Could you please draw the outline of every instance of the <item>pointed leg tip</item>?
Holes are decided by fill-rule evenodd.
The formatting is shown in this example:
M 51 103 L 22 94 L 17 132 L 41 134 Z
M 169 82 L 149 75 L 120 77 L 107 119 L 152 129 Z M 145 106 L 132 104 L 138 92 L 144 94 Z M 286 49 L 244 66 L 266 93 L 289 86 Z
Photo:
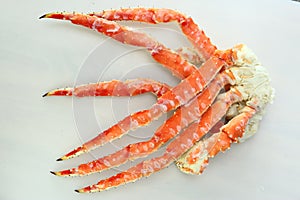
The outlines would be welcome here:
M 49 14 L 45 14 L 41 16 L 40 15 L 39 19 L 47 18 L 47 15 Z
M 55 160 L 58 161 L 63 161 L 69 159 L 71 157 L 63 156 Z
M 51 13 L 45 14 L 39 17 L 39 19 L 49 18 L 58 19 L 64 20 L 68 20 L 75 14 L 65 13 L 61 12 L 63 13 Z
M 98 188 L 97 185 L 95 188 L 95 185 L 90 185 L 92 186 L 88 186 L 80 189 L 76 189 L 75 192 L 80 193 L 91 193 L 102 192 L 103 190 Z
M 51 96 L 71 96 L 73 95 L 72 92 L 71 88 L 59 88 L 61 89 L 56 89 L 48 92 L 42 95 L 42 97 Z
M 45 18 L 46 15 L 45 14 L 41 16 L 40 15 L 39 19 Z
M 43 93 L 42 97 L 45 97 L 49 95 L 49 92 L 48 92 L 44 94 Z
M 76 176 L 80 176 L 80 175 L 76 170 L 78 169 L 74 168 L 72 169 L 68 169 L 60 171 L 55 171 L 57 172 L 50 171 L 50 173 L 56 175 L 56 176 L 65 177 Z
M 54 175 L 58 175 L 57 172 L 51 171 L 49 172 Z
M 82 189 L 75 189 L 74 191 L 78 193 L 84 193 L 84 190 Z

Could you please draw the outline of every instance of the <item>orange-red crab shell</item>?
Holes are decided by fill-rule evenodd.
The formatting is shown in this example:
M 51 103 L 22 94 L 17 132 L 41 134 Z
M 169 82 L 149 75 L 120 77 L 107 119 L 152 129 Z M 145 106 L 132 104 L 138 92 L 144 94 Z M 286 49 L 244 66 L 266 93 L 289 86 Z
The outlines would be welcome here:
M 214 157 L 218 152 L 227 150 L 233 142 L 243 141 L 254 134 L 267 104 L 272 101 L 273 92 L 267 72 L 258 62 L 254 54 L 244 45 L 238 45 L 231 49 L 223 51 L 216 48 L 205 34 L 192 19 L 176 11 L 168 9 L 140 8 L 131 8 L 127 9 L 112 10 L 89 14 L 65 13 L 49 13 L 40 18 L 51 18 L 71 21 L 72 23 L 86 27 L 126 44 L 143 47 L 147 49 L 154 60 L 161 64 L 182 80 L 178 85 L 172 88 L 166 84 L 147 79 L 135 79 L 124 82 L 117 80 L 84 85 L 73 88 L 63 88 L 48 92 L 43 96 L 133 96 L 147 92 L 151 92 L 157 96 L 157 102 L 148 109 L 133 113 L 87 142 L 57 160 L 65 160 L 90 151 L 124 135 L 129 131 L 145 125 L 158 118 L 164 113 L 175 110 L 174 114 L 156 130 L 152 138 L 147 141 L 131 144 L 114 153 L 90 162 L 81 164 L 77 167 L 52 173 L 59 176 L 80 176 L 102 171 L 123 164 L 128 161 L 147 156 L 169 142 L 163 155 L 142 162 L 109 178 L 102 180 L 95 184 L 75 191 L 82 193 L 103 191 L 147 176 L 166 167 L 173 162 L 185 173 L 200 174 L 206 168 L 209 158 Z M 115 21 L 129 20 L 155 24 L 175 21 L 193 46 L 195 54 L 172 50 L 145 34 L 121 25 Z M 225 117 L 225 121 L 221 120 Z

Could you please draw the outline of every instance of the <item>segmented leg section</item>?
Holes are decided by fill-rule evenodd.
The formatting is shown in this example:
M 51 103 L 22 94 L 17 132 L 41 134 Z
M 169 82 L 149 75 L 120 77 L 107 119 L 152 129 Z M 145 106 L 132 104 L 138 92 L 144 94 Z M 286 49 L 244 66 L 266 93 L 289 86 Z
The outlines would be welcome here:
M 176 162 L 177 167 L 183 172 L 190 174 L 195 174 L 199 175 L 204 171 L 209 162 L 209 158 L 213 157 L 221 151 L 223 152 L 230 148 L 232 142 L 236 142 L 244 135 L 247 125 L 249 121 L 253 116 L 257 110 L 251 107 L 247 106 L 241 111 L 241 113 L 233 118 L 225 125 L 220 129 L 220 132 L 213 134 L 209 137 L 201 140 L 197 143 L 188 151 L 180 158 Z
M 133 79 L 124 81 L 117 80 L 107 81 L 77 86 L 74 88 L 69 87 L 65 88 L 61 88 L 53 90 L 44 94 L 43 97 L 48 96 L 74 96 L 78 97 L 95 96 L 133 96 L 150 92 L 159 97 L 166 92 L 170 90 L 171 87 L 169 85 L 150 79 Z M 195 66 L 199 66 L 203 64 L 200 58 L 197 54 L 193 49 L 187 47 L 183 47 L 176 50 L 177 53 L 189 62 L 195 65 Z
M 57 172 L 52 172 L 59 176 L 67 176 L 86 175 L 91 173 L 98 172 L 114 167 L 121 165 L 130 160 L 132 160 L 146 156 L 152 153 L 164 144 L 173 138 L 178 134 L 191 123 L 199 119 L 204 112 L 209 108 L 222 88 L 231 82 L 229 75 L 225 71 L 216 77 L 206 89 L 188 104 L 185 105 L 176 110 L 174 114 L 157 130 L 152 138 L 147 141 L 131 144 L 120 150 L 112 154 L 98 159 L 94 161 L 88 163 L 82 164 L 76 168 L 70 169 L 65 170 Z
M 191 18 L 186 16 L 179 12 L 169 9 L 144 8 L 125 8 L 127 9 L 113 10 L 106 10 L 101 12 L 89 14 L 92 16 L 95 16 L 106 19 L 115 21 L 116 20 L 129 20 L 150 23 L 155 24 L 160 23 L 177 22 L 182 30 L 182 31 L 187 37 L 194 47 L 200 54 L 203 57 L 204 61 L 210 58 L 214 54 L 216 47 L 212 44 L 210 40 L 205 34 Z
M 167 146 L 166 151 L 162 156 L 154 158 L 153 159 L 144 161 L 135 166 L 130 168 L 127 170 L 109 178 L 100 181 L 96 184 L 75 191 L 82 193 L 91 192 L 97 192 L 109 189 L 110 188 L 119 186 L 126 183 L 133 182 L 143 177 L 149 176 L 153 173 L 158 171 L 166 167 L 178 158 L 189 149 L 213 127 L 226 113 L 229 107 L 234 103 L 241 100 L 241 94 L 236 90 L 230 90 L 221 98 L 210 107 L 203 115 L 199 123 L 195 122 L 183 131 L 183 133 L 179 135 Z
M 128 80 L 124 82 L 118 80 L 114 80 L 105 82 L 99 82 L 97 83 L 78 86 L 74 88 L 63 88 L 54 90 L 47 93 L 42 96 L 74 96 L 78 97 L 93 96 L 133 96 L 145 93 L 150 92 L 154 94 L 159 97 L 163 94 L 170 90 L 170 86 L 153 80 L 147 79 L 134 79 L 132 80 Z
M 169 91 L 165 93 L 160 97 L 158 99 L 157 103 L 152 106 L 149 110 L 140 111 L 132 114 L 126 117 L 122 120 L 108 129 L 98 135 L 98 136 L 60 158 L 57 160 L 65 160 L 82 154 L 95 148 L 103 145 L 116 139 L 120 137 L 129 131 L 148 124 L 159 117 L 164 113 L 177 108 L 180 106 L 185 104 L 193 98 L 207 86 L 207 85 L 226 64 L 225 62 L 217 58 L 212 57 L 205 63 L 196 71 L 191 74 L 191 75 Z M 203 102 L 200 104 L 204 105 Z
M 146 48 L 150 51 L 153 58 L 167 68 L 176 76 L 182 79 L 188 76 L 197 69 L 194 65 L 190 63 L 177 53 L 168 48 L 156 41 L 146 34 L 132 30 L 126 27 L 122 26 L 115 22 L 93 16 L 83 14 L 67 13 L 51 13 L 42 16 L 41 18 L 53 18 L 57 19 L 68 20 L 75 24 L 84 26 L 99 32 L 118 41 L 122 43 Z

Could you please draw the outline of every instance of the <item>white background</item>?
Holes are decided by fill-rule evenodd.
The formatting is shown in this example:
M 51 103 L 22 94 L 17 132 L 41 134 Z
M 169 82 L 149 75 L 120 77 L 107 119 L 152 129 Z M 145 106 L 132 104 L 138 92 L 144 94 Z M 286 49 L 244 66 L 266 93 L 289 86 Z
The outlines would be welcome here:
M 300 29 L 300 2 L 268 0 L 255 1 L 191 1 L 131 1 L 118 0 L 108 1 L 62 1 L 58 0 L 24 1 L 12 1 L 1 2 L 0 35 L 0 89 L 1 93 L 0 116 L 0 200 L 30 199 L 137 199 L 290 199 L 300 199 L 299 185 L 300 177 L 299 145 L 300 139 L 299 97 Z M 90 53 L 96 48 L 100 53 L 98 63 L 101 68 L 101 54 L 112 54 L 123 46 L 113 42 L 111 48 L 100 51 L 101 43 L 107 38 L 91 31 L 65 22 L 53 20 L 38 20 L 39 16 L 48 12 L 59 11 L 68 11 L 89 12 L 130 6 L 172 8 L 180 11 L 192 17 L 220 49 L 229 48 L 238 43 L 245 43 L 257 54 L 260 60 L 267 68 L 272 79 L 272 85 L 276 90 L 276 96 L 272 105 L 268 107 L 267 112 L 255 137 L 242 144 L 233 146 L 231 150 L 212 159 L 205 173 L 200 176 L 189 176 L 182 173 L 172 166 L 148 178 L 109 191 L 93 194 L 77 194 L 73 190 L 96 182 L 105 176 L 115 173 L 113 170 L 107 174 L 95 174 L 87 177 L 75 178 L 62 178 L 51 175 L 48 171 L 67 168 L 92 159 L 91 154 L 61 163 L 56 162 L 55 159 L 78 145 L 99 131 L 113 124 L 116 119 L 120 119 L 126 114 L 118 112 L 108 104 L 103 106 L 101 98 L 96 100 L 95 107 L 99 127 L 90 128 L 88 119 L 85 125 L 88 136 L 84 135 L 74 113 L 74 102 L 80 101 L 83 106 L 90 101 L 83 98 L 72 102 L 72 98 L 60 97 L 41 98 L 42 94 L 57 87 L 72 86 Z M 150 96 L 151 102 L 145 99 L 130 100 L 130 113 L 139 106 L 138 102 L 145 101 L 148 107 L 155 99 Z M 114 72 L 118 75 L 119 69 L 110 72 L 109 78 L 119 78 L 128 72 L 127 68 L 123 74 L 113 77 Z M 150 78 L 160 77 L 150 70 Z M 127 59 L 126 67 L 130 67 L 132 60 Z M 119 140 L 118 146 L 125 145 Z M 113 102 L 106 98 L 102 98 L 107 102 Z M 165 81 L 172 81 L 169 76 Z M 136 108 L 133 102 L 137 102 Z

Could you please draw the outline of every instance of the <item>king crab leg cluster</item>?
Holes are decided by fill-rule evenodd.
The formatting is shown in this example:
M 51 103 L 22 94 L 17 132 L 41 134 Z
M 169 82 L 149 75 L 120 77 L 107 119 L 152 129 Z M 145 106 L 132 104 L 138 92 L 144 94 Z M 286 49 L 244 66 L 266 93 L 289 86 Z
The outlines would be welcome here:
M 164 168 L 174 162 L 181 171 L 192 174 L 201 174 L 208 163 L 208 159 L 215 156 L 218 152 L 227 150 L 233 142 L 241 142 L 253 135 L 256 131 L 265 107 L 273 99 L 273 90 L 269 82 L 269 77 L 265 70 L 258 62 L 254 54 L 244 45 L 239 45 L 225 51 L 217 50 L 210 40 L 191 18 L 173 10 L 163 9 L 134 8 L 128 9 L 112 10 L 89 14 L 63 13 L 49 13 L 40 18 L 50 18 L 68 20 L 75 24 L 81 25 L 99 32 L 120 42 L 145 48 L 149 50 L 153 59 L 167 68 L 176 76 L 182 80 L 178 85 L 172 88 L 166 84 L 146 79 L 136 79 L 123 82 L 116 80 L 79 86 L 74 88 L 63 88 L 48 92 L 43 96 L 133 96 L 147 92 L 151 92 L 157 96 L 157 102 L 147 110 L 137 112 L 130 115 L 84 144 L 63 156 L 57 160 L 66 160 L 90 151 L 116 139 L 121 137 L 129 131 L 148 124 L 159 117 L 164 113 L 175 110 L 174 114 L 163 124 L 157 130 L 152 137 L 147 141 L 130 144 L 119 151 L 74 168 L 51 173 L 60 176 L 71 176 L 84 175 L 109 169 L 121 165 L 128 161 L 147 156 L 152 153 L 171 140 L 162 156 L 146 160 L 114 176 L 100 181 L 96 184 L 75 191 L 82 193 L 101 191 L 140 179 Z M 138 32 L 118 24 L 116 20 L 129 20 L 155 24 L 175 21 L 195 48 L 196 56 L 190 53 L 184 54 L 180 51 L 173 51 L 144 33 Z M 225 116 L 225 122 L 221 121 Z M 200 66 L 195 65 L 200 62 Z

